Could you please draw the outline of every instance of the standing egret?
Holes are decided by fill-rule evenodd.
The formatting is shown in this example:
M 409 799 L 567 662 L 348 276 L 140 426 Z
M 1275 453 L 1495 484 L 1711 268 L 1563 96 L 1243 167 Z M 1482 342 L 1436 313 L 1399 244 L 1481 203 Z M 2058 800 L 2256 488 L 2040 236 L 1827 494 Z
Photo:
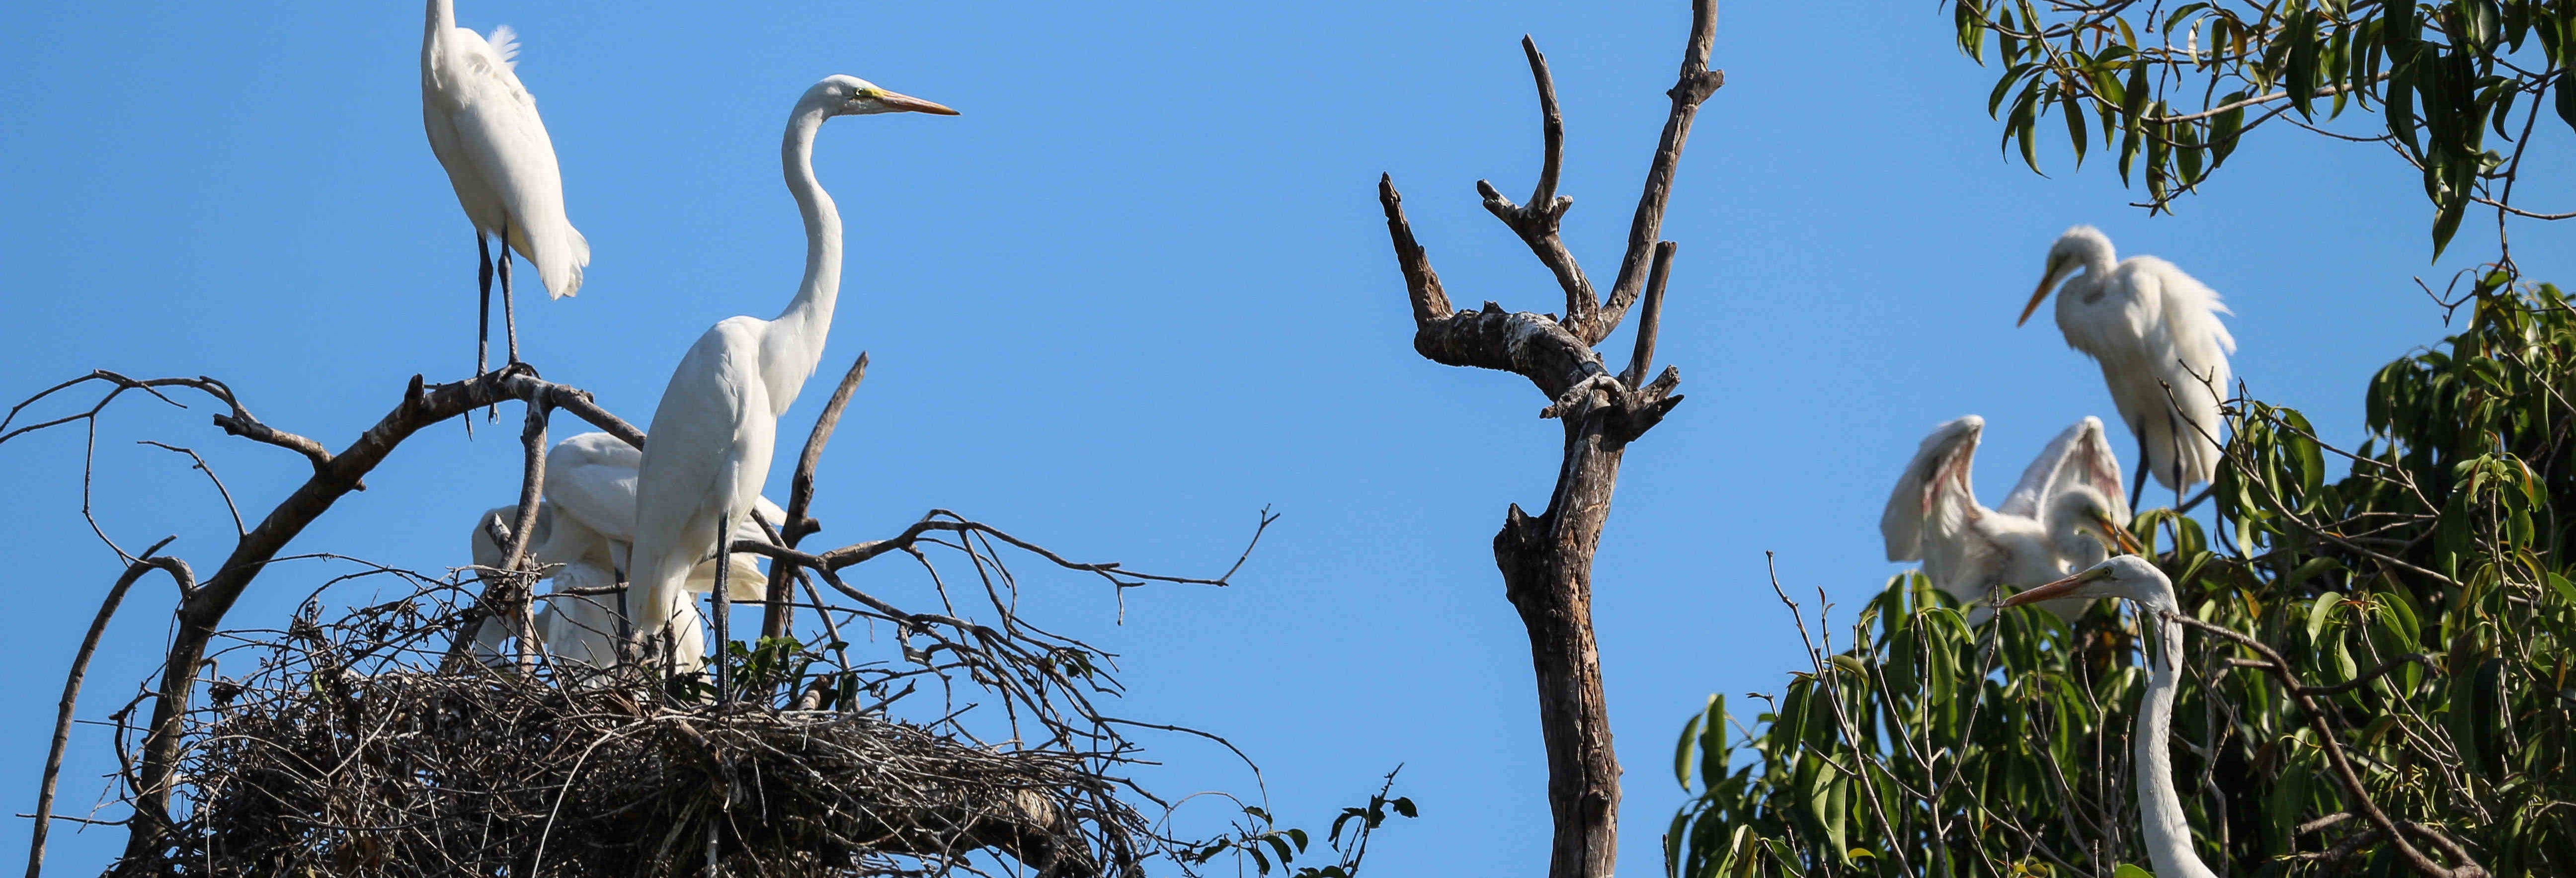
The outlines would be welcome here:
M 2043 277 L 2016 324 L 2021 326 L 2061 281 L 2055 319 L 2068 344 L 2098 361 L 2119 414 L 2140 445 L 2140 469 L 2129 493 L 2133 509 L 2150 472 L 2161 485 L 2176 491 L 2214 479 L 2221 451 L 2214 440 L 2223 428 L 2220 406 L 2232 378 L 2227 357 L 2235 351 L 2235 341 L 2216 315 L 2229 312 L 2216 293 L 2169 262 L 2148 255 L 2115 262 L 2113 246 L 2098 229 L 2080 225 L 2065 232 L 2049 249 Z
M 642 453 L 609 433 L 593 432 L 569 437 L 547 452 L 542 500 L 528 550 L 554 587 L 536 615 L 537 633 L 551 657 L 593 668 L 606 668 L 617 664 L 621 618 L 616 594 L 566 594 L 620 586 L 628 566 L 635 529 L 637 476 Z M 505 523 L 517 521 L 517 506 L 492 509 L 478 521 L 473 536 L 474 564 L 497 568 L 504 552 L 485 523 L 497 517 Z M 763 579 L 755 553 L 733 553 L 729 579 L 757 592 Z M 505 633 L 501 626 L 486 625 L 475 644 L 478 657 L 493 661 Z M 716 574 L 713 559 L 697 563 L 687 574 L 689 590 L 710 590 Z M 688 624 L 675 634 L 684 650 L 703 649 L 693 606 L 687 609 Z M 763 496 L 753 506 L 769 521 L 783 521 L 785 511 Z M 735 529 L 735 539 L 762 539 L 758 523 L 746 519 Z M 766 595 L 752 594 L 745 600 L 762 600 Z
M 2109 546 L 2133 553 L 2138 546 L 2126 527 L 2129 511 L 2121 501 L 2120 464 L 2109 451 L 2100 420 L 2088 416 L 2059 434 L 2027 469 L 2001 508 L 1989 509 L 1977 502 L 1969 474 L 1983 427 L 1983 418 L 1970 414 L 1943 424 L 1924 440 L 1891 495 L 1880 523 L 1889 561 L 1919 561 L 1934 586 L 1973 607 L 1970 624 L 1981 624 L 1993 611 L 1981 602 L 1996 585 L 2025 587 L 2053 580 L 2107 556 Z M 2081 612 L 2084 601 L 2067 601 L 2047 605 L 2064 619 Z
M 2132 736 L 2142 840 L 2157 878 L 2216 878 L 2193 850 L 2192 836 L 2172 774 L 2169 738 L 2183 638 L 2181 626 L 2163 615 L 2181 611 L 2170 581 L 2157 567 L 2134 555 L 2119 555 L 2072 576 L 2006 597 L 1999 605 L 2006 607 L 2053 599 L 2111 597 L 2137 604 L 2139 623 L 2146 632 L 2148 677 Z
M 480 255 L 481 317 L 478 336 L 477 375 L 488 367 L 488 312 L 494 265 L 485 235 L 497 236 L 504 244 L 499 262 L 510 363 L 518 363 L 509 258 L 514 250 L 537 268 L 549 296 L 559 298 L 577 293 L 590 257 L 589 244 L 566 217 L 556 156 L 533 99 L 513 72 L 519 44 L 508 26 L 495 27 L 489 39 L 455 25 L 452 0 L 429 0 L 422 58 L 423 113 L 428 139 L 475 231 Z
M 765 481 L 773 449 L 776 424 L 820 362 L 839 289 L 843 250 L 840 219 L 832 199 L 817 182 L 811 161 L 814 137 L 830 117 L 911 111 L 956 116 L 956 111 L 936 103 L 887 91 L 857 78 L 836 74 L 815 84 L 795 103 L 782 140 L 782 174 L 800 210 L 808 241 L 803 279 L 796 295 L 775 320 L 733 316 L 714 325 L 694 343 L 671 377 L 654 415 L 641 460 L 633 568 L 627 607 L 638 637 L 652 643 L 678 611 L 685 575 L 696 559 L 718 552 L 718 535 L 732 532 Z M 673 663 L 696 661 L 694 654 L 671 656 Z M 901 258 L 899 254 L 871 252 L 872 258 Z

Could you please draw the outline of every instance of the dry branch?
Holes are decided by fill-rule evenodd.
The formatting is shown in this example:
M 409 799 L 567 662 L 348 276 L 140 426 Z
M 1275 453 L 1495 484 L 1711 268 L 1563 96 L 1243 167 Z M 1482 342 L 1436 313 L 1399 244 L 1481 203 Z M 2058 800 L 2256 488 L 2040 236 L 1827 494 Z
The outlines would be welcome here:
M 1527 37 L 1522 41 L 1540 100 L 1543 165 L 1529 205 L 1514 205 L 1487 181 L 1477 182 L 1485 207 L 1515 232 L 1555 277 L 1567 297 L 1564 316 L 1508 311 L 1490 300 L 1479 311 L 1456 311 L 1412 229 L 1390 177 L 1382 176 L 1378 191 L 1416 325 L 1415 350 L 1435 363 L 1510 371 L 1532 382 L 1550 401 L 1540 415 L 1561 420 L 1566 442 L 1557 482 L 1546 509 L 1534 517 L 1512 504 L 1493 546 L 1508 598 L 1518 610 L 1530 636 L 1549 771 L 1549 799 L 1554 826 L 1549 878 L 1608 878 L 1615 864 L 1618 778 L 1590 615 L 1592 563 L 1612 499 L 1623 451 L 1681 401 L 1678 371 L 1668 367 L 1648 384 L 1673 246 L 1658 239 L 1675 169 L 1699 105 L 1723 83 L 1723 74 L 1707 68 L 1716 15 L 1715 0 L 1694 0 L 1692 27 L 1668 117 L 1640 197 L 1617 281 L 1606 299 L 1599 298 L 1558 233 L 1571 199 L 1555 194 L 1562 163 L 1562 118 L 1545 58 Z M 1647 301 L 1630 365 L 1614 376 L 1595 347 L 1612 333 L 1641 293 Z

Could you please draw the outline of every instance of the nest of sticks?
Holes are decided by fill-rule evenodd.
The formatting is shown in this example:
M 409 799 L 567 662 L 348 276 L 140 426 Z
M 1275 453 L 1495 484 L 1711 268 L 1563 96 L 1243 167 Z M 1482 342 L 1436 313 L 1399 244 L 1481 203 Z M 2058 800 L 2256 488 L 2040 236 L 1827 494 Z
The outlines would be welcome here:
M 712 704 L 636 673 L 558 685 L 555 675 L 475 666 L 463 673 L 416 667 L 407 635 L 438 629 L 448 620 L 415 599 L 362 608 L 329 625 L 299 615 L 286 631 L 245 643 L 261 655 L 254 675 L 217 683 L 191 718 L 193 745 L 183 771 L 192 805 L 177 820 L 167 863 L 177 874 L 331 876 L 429 875 L 610 876 L 709 874 L 756 876 L 913 875 L 979 868 L 976 853 L 1005 855 L 1043 876 L 1139 875 L 1141 859 L 1161 846 L 1146 818 L 1117 795 L 1119 782 L 1102 770 L 1120 759 L 1065 746 L 984 746 L 950 728 L 890 719 L 884 702 L 849 710 L 864 690 L 829 692 L 860 678 L 838 673 L 793 676 L 767 684 L 777 697 Z

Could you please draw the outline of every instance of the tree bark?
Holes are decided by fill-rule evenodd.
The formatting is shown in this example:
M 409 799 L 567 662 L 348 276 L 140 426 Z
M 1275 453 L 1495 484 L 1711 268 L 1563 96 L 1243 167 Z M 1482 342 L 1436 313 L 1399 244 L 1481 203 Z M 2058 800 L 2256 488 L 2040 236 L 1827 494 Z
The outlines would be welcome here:
M 1409 225 L 1391 178 L 1382 177 L 1379 194 L 1417 328 L 1414 348 L 1433 363 L 1508 371 L 1526 378 L 1550 400 L 1540 416 L 1560 419 L 1565 439 L 1557 481 L 1545 510 L 1533 517 L 1513 503 L 1492 545 L 1508 599 L 1519 613 L 1529 636 L 1549 775 L 1548 794 L 1553 825 L 1549 878 L 1607 878 L 1615 871 L 1620 772 L 1608 719 L 1598 647 L 1591 621 L 1593 561 L 1607 521 L 1625 449 L 1680 403 L 1678 371 L 1669 367 L 1647 382 L 1674 245 L 1658 238 L 1676 166 L 1698 106 L 1723 83 L 1723 74 L 1706 68 L 1716 18 L 1715 0 L 1695 0 L 1693 22 L 1673 103 L 1636 211 L 1617 284 L 1601 299 L 1558 235 L 1559 222 L 1572 201 L 1554 194 L 1561 166 L 1562 122 L 1545 58 L 1530 39 L 1522 41 L 1541 99 L 1544 163 L 1530 205 L 1514 205 L 1485 180 L 1477 183 L 1486 207 L 1523 239 L 1567 295 L 1565 315 L 1509 312 L 1493 301 L 1474 311 L 1456 311 Z M 1596 349 L 1643 296 L 1632 362 L 1614 374 Z

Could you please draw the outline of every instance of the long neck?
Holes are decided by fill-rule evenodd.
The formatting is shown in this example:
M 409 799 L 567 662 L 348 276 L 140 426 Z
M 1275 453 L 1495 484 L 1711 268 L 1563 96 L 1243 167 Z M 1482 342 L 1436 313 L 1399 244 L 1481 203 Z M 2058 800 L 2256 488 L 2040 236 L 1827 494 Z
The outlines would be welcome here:
M 2106 239 L 2093 238 L 2086 240 L 2086 244 L 2077 254 L 2079 263 L 2086 269 L 2085 278 L 2091 282 L 2098 283 L 2105 279 L 2116 266 L 2115 251 Z
M 782 164 L 785 181 L 799 208 L 808 240 L 805 269 L 798 293 L 770 327 L 774 344 L 785 344 L 794 356 L 802 359 L 793 377 L 799 387 L 820 359 L 833 316 L 840 284 L 843 257 L 841 221 L 835 203 L 818 182 L 811 161 L 814 138 L 826 117 L 822 109 L 801 107 L 789 123 L 782 144 Z
M 2213 878 L 2213 874 L 2192 850 L 2192 837 L 2173 777 L 2169 745 L 2171 718 L 2179 676 L 2176 664 L 2183 644 L 2180 625 L 2156 617 L 2154 611 L 2142 607 L 2141 622 L 2153 633 L 2154 649 L 2149 658 L 2149 676 L 2133 734 L 2133 756 L 2139 800 L 2142 837 L 2157 878 Z
M 423 57 L 425 69 L 437 62 L 437 48 L 446 34 L 454 27 L 453 0 L 428 0 L 423 48 Z

